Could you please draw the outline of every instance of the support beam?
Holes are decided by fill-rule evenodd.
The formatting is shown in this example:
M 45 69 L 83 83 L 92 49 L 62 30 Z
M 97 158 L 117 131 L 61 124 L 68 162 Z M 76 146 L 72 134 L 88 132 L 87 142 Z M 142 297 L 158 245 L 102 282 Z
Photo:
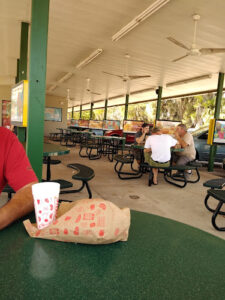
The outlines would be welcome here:
M 126 98 L 125 103 L 125 109 L 124 116 L 124 120 L 127 120 L 128 115 L 129 101 L 129 94 L 126 94 L 126 96 L 125 100 Z
M 93 109 L 94 103 L 91 103 L 90 114 L 90 120 L 94 119 L 93 118 Z
M 82 105 L 80 105 L 80 119 L 82 119 Z
M 17 76 L 16 81 L 19 82 L 27 79 L 27 74 L 28 46 L 28 36 L 29 24 L 24 22 L 22 22 L 21 25 L 21 32 L 20 51 L 20 58 L 21 59 L 17 60 Z M 26 138 L 26 128 L 24 127 L 18 127 L 17 130 L 17 135 L 20 142 L 25 142 Z
M 17 60 L 17 75 L 15 81 L 17 84 L 19 81 L 19 65 L 20 63 L 18 58 Z
M 104 116 L 104 120 L 107 120 L 107 113 L 108 103 L 108 99 L 106 99 L 105 102 Z
M 157 105 L 156 114 L 156 120 L 159 120 L 160 118 L 161 108 L 162 92 L 162 88 L 160 85 L 159 87 L 156 91 L 156 92 L 158 95 Z
M 74 105 L 72 108 L 72 119 L 74 119 Z
M 224 73 L 219 73 L 217 90 L 217 94 L 216 99 L 214 117 L 216 119 L 218 119 L 220 115 L 221 106 L 223 91 L 224 77 Z M 210 148 L 209 160 L 208 167 L 208 171 L 211 172 L 214 170 L 214 162 L 217 149 L 217 145 L 211 145 Z
M 30 47 L 29 77 L 29 94 L 28 117 L 27 140 L 27 153 L 33 168 L 40 182 L 42 178 L 43 145 L 44 127 L 45 92 L 46 94 L 46 73 L 47 51 L 48 30 L 49 10 L 49 0 L 32 0 L 31 34 Z

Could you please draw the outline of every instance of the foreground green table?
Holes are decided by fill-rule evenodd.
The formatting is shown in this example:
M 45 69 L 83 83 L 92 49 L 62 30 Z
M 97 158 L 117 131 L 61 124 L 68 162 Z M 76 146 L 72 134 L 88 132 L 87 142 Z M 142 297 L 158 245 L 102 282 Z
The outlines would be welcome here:
M 68 154 L 71 151 L 68 148 L 54 144 L 48 143 L 44 143 L 43 148 L 43 156 L 56 156 Z
M 148 214 L 132 211 L 130 235 L 128 242 L 121 242 L 109 245 L 96 246 L 66 243 L 30 238 L 26 232 L 21 222 L 17 222 L 8 228 L 0 232 L 0 299 L 123 299 L 180 299 L 219 299 L 224 299 L 225 293 L 225 241 L 192 227 L 164 218 Z

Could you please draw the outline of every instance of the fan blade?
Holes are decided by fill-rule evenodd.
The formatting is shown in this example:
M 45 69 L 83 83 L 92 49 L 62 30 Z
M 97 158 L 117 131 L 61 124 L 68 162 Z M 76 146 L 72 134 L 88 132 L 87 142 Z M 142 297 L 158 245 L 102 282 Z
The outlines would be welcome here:
M 191 50 L 189 48 L 182 43 L 178 41 L 172 37 L 167 37 L 167 39 L 176 45 L 187 50 Z
M 117 77 L 122 78 L 123 80 L 123 76 L 121 75 L 119 75 L 107 72 L 103 71 L 102 70 L 103 73 Z
M 102 95 L 100 93 L 94 92 L 89 92 L 92 94 L 97 95 Z
M 151 77 L 151 75 L 131 75 L 129 76 L 130 80 L 136 79 L 147 78 Z
M 176 62 L 190 55 L 188 54 L 185 55 L 176 59 L 172 60 L 172 62 Z
M 202 48 L 199 50 L 202 55 L 207 55 L 219 53 L 225 53 L 225 48 Z

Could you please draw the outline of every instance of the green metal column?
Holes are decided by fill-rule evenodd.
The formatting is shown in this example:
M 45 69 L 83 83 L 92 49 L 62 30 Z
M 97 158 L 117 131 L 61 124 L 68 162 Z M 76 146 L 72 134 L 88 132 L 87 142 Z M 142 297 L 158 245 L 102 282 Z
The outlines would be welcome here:
M 107 113 L 108 103 L 108 99 L 106 99 L 105 102 L 104 116 L 104 120 L 107 120 Z
M 28 36 L 29 24 L 24 22 L 22 22 L 21 25 L 21 33 L 20 52 L 20 58 L 21 59 L 17 60 L 17 76 L 16 81 L 19 82 L 27 79 L 27 66 L 28 46 Z M 18 127 L 17 130 L 17 135 L 20 142 L 25 142 L 26 138 L 26 128 L 24 127 Z
M 221 105 L 222 98 L 223 92 L 224 77 L 224 73 L 219 73 L 217 90 L 217 94 L 216 99 L 214 117 L 216 119 L 218 119 L 220 115 Z M 215 145 L 211 145 L 210 148 L 209 162 L 208 167 L 208 171 L 211 172 L 213 171 L 214 167 L 214 161 L 217 149 L 217 146 Z
M 17 75 L 15 81 L 17 84 L 19 81 L 19 65 L 20 63 L 18 58 L 17 60 Z
M 127 120 L 128 114 L 129 100 L 129 94 L 126 94 L 125 106 L 124 119 L 125 120 Z
M 45 94 L 46 92 L 46 72 L 47 50 L 48 29 L 49 11 L 49 0 L 32 0 L 31 34 L 30 47 L 29 79 L 29 94 L 28 117 L 27 140 L 27 153 L 33 168 L 40 182 L 42 176 L 43 147 L 44 125 Z
M 90 114 L 90 120 L 94 119 L 93 118 L 93 109 L 94 103 L 91 103 Z
M 158 94 L 157 106 L 156 113 L 156 120 L 159 120 L 160 118 L 161 106 L 162 92 L 162 87 L 160 86 L 157 91 L 159 92 L 157 92 Z
M 82 105 L 80 105 L 80 119 L 82 119 Z
M 74 119 L 74 107 L 72 107 L 72 119 Z

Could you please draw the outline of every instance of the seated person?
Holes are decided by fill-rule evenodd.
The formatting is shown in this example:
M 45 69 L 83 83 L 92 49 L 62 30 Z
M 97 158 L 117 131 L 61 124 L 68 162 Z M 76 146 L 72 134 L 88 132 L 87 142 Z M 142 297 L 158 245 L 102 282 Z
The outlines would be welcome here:
M 173 159 L 177 166 L 178 165 L 185 165 L 189 162 L 195 160 L 196 156 L 196 152 L 194 142 L 193 136 L 189 133 L 187 131 L 186 125 L 182 124 L 179 124 L 176 129 L 175 136 L 175 137 L 180 145 L 184 150 L 185 151 L 179 152 L 178 152 L 175 154 Z M 191 174 L 191 170 L 189 171 L 186 172 L 190 174 Z
M 156 185 L 158 184 L 158 169 L 153 167 L 169 167 L 170 165 L 171 153 L 171 147 L 173 147 L 177 145 L 177 140 L 176 140 L 172 137 L 171 136 L 166 134 L 162 134 L 159 128 L 155 127 L 152 131 L 152 135 L 151 136 L 147 138 L 144 151 L 145 153 L 145 161 L 149 163 L 149 165 L 154 168 L 152 168 L 153 174 L 153 184 Z M 149 152 L 151 152 L 151 156 L 150 154 Z
M 7 183 L 13 188 L 16 193 L 9 202 L 0 208 L 0 230 L 7 226 L 19 218 L 29 213 L 33 210 L 33 200 L 31 188 L 32 184 L 38 182 L 36 175 L 32 169 L 24 149 L 22 145 L 18 140 L 16 136 L 9 130 L 0 126 L 0 194 Z
M 145 123 L 143 123 L 141 128 L 137 133 L 136 131 L 135 138 L 135 145 L 142 144 L 145 142 L 146 138 L 146 137 L 149 133 L 149 124 Z M 140 166 L 141 161 L 141 157 L 142 153 L 141 149 L 134 149 L 134 156 L 137 161 L 137 162 Z

